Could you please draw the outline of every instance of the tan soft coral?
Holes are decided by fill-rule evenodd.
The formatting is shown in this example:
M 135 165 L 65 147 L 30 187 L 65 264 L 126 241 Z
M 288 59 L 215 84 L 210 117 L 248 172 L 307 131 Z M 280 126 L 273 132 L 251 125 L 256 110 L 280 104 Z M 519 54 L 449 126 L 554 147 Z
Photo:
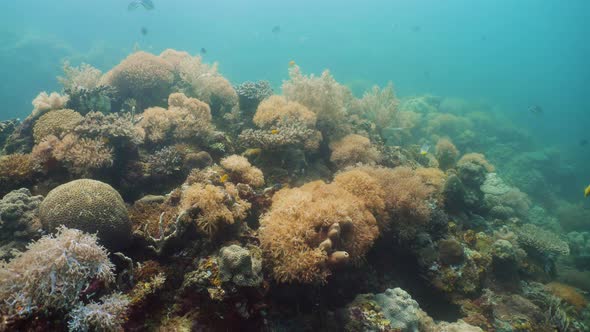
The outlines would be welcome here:
M 369 164 L 369 165 L 374 164 L 380 161 L 380 156 L 378 151 L 372 145 L 368 138 L 355 134 L 351 134 L 329 145 L 332 151 L 330 160 L 339 167 L 343 167 L 353 165 L 358 163 Z
M 445 137 L 444 138 L 440 138 L 437 142 L 435 149 L 435 155 L 438 161 L 440 168 L 445 171 L 450 168 L 454 167 L 456 161 L 459 155 L 459 151 L 458 150 L 449 138 Z
M 469 153 L 462 156 L 457 163 L 457 167 L 459 167 L 459 168 L 468 164 L 474 164 L 482 167 L 486 170 L 484 171 L 490 172 L 490 173 L 495 171 L 495 167 L 490 163 L 487 160 L 483 154 L 477 153 Z
M 35 172 L 34 165 L 30 154 L 11 154 L 9 155 L 0 156 L 0 195 L 4 194 L 12 190 L 17 188 L 24 183 L 31 180 Z
M 317 77 L 313 75 L 303 75 L 299 67 L 296 64 L 289 69 L 290 80 L 284 82 L 282 88 L 284 95 L 288 100 L 297 102 L 307 107 L 317 115 L 318 122 L 317 126 L 325 137 L 341 136 L 350 132 L 350 128 L 347 122 L 347 112 L 354 100 L 350 90 L 336 81 L 327 70 L 323 72 L 321 76 Z
M 47 136 L 52 135 L 57 137 L 61 137 L 65 134 L 72 131 L 84 118 L 81 114 L 69 109 L 64 109 L 58 110 L 51 111 L 41 116 L 35 123 L 33 130 L 33 135 L 36 143 L 38 143 Z
M 69 97 L 66 95 L 63 96 L 55 92 L 49 94 L 46 92 L 42 92 L 37 96 L 36 96 L 32 102 L 34 108 L 31 117 L 37 117 L 46 112 L 52 110 L 56 110 L 63 109 L 68 101 Z
M 237 155 L 232 155 L 221 160 L 220 163 L 223 168 L 228 171 L 231 182 L 236 183 L 242 183 L 247 184 L 253 187 L 261 187 L 264 183 L 264 177 L 262 171 L 256 167 L 252 166 L 248 160 L 245 157 Z
M 150 106 L 161 104 L 162 100 L 169 94 L 174 80 L 174 75 L 170 64 L 157 56 L 146 52 L 140 51 L 130 55 L 103 77 L 100 83 L 110 85 L 116 88 L 119 95 L 124 99 L 131 98 L 137 102 L 140 110 Z
M 169 110 L 159 107 L 153 107 L 146 109 L 137 125 L 145 134 L 146 141 L 158 144 L 170 139 L 201 142 L 207 139 L 211 133 L 213 128 L 211 122 L 211 113 L 208 105 L 194 98 L 189 98 L 181 93 L 174 93 L 169 96 Z
M 261 128 L 268 128 L 274 126 L 279 126 L 293 122 L 297 122 L 309 127 L 315 127 L 317 119 L 316 114 L 312 112 L 306 107 L 296 102 L 288 101 L 285 97 L 274 95 L 260 102 L 253 119 L 254 124 Z
M 195 222 L 200 230 L 211 237 L 218 235 L 220 230 L 227 226 L 245 218 L 251 206 L 249 202 L 242 200 L 239 196 L 236 187 L 231 183 L 226 183 L 222 186 L 217 186 L 212 184 L 198 183 L 194 183 L 186 188 L 182 193 L 180 207 L 182 211 L 186 211 Z
M 111 148 L 107 147 L 102 140 L 95 139 L 81 138 L 73 134 L 68 134 L 62 140 L 52 135 L 46 137 L 38 144 L 33 148 L 32 157 L 35 167 L 39 170 L 49 170 L 55 167 L 54 163 L 56 162 L 64 166 L 73 174 L 77 176 L 88 176 L 98 169 L 105 168 L 112 166 L 113 160 L 113 152 Z
M 274 196 L 271 209 L 262 219 L 260 233 L 261 244 L 263 252 L 271 267 L 273 277 L 279 282 L 323 283 L 338 265 L 350 261 L 354 262 L 362 259 L 373 243 L 379 232 L 375 218 L 361 200 L 336 183 L 326 184 L 320 180 L 298 188 L 281 190 Z

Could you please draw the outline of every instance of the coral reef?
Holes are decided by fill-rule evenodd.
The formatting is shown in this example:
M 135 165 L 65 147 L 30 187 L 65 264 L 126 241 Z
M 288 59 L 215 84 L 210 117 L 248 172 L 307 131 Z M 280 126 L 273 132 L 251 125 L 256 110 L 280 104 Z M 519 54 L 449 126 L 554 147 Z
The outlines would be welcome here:
M 68 327 L 70 331 L 114 331 L 121 330 L 122 326 L 125 321 L 125 312 L 130 301 L 122 295 L 118 294 L 114 294 L 101 298 L 99 303 L 92 302 L 86 305 L 80 304 L 70 311 L 70 319 L 68 322 Z
M 564 255 L 566 256 L 570 254 L 570 250 L 568 244 L 557 236 L 556 234 L 538 227 L 532 224 L 526 224 L 518 229 L 518 241 L 526 247 L 533 249 L 542 254 Z
M 261 187 L 264 183 L 264 178 L 263 174 L 261 170 L 251 165 L 245 157 L 240 156 L 236 155 L 232 155 L 222 159 L 219 164 L 227 171 L 228 171 L 231 182 L 238 183 L 243 183 L 249 185 L 253 187 Z
M 118 192 L 106 183 L 88 179 L 82 179 L 69 182 L 55 188 L 48 194 L 39 207 L 39 214 L 40 220 L 46 230 L 54 232 L 62 225 L 91 233 L 97 233 L 101 243 L 109 248 L 116 249 L 125 247 L 128 243 L 131 230 L 126 206 Z

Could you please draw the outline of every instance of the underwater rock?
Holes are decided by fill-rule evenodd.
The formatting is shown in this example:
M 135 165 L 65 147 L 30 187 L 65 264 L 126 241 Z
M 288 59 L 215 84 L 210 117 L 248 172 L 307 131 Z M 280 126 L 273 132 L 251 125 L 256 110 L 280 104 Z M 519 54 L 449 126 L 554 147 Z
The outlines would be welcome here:
M 69 182 L 59 186 L 49 192 L 47 196 L 40 206 L 39 211 L 40 220 L 46 230 L 53 232 L 61 225 L 82 230 L 89 233 L 97 233 L 101 243 L 113 250 L 119 249 L 128 245 L 131 234 L 131 228 L 125 203 L 117 191 L 108 184 L 98 181 L 87 179 L 82 179 Z
M 15 131 L 17 126 L 19 125 L 19 121 L 17 120 L 3 120 L 5 121 L 0 121 L 0 152 L 2 151 L 5 144 L 9 136 Z
M 234 283 L 235 285 L 243 287 L 254 287 L 258 285 L 262 282 L 262 261 L 258 252 L 258 255 L 253 255 L 252 249 L 249 250 L 237 245 L 231 245 L 226 247 L 221 248 L 218 258 L 220 276 L 222 281 L 226 282 L 230 281 Z

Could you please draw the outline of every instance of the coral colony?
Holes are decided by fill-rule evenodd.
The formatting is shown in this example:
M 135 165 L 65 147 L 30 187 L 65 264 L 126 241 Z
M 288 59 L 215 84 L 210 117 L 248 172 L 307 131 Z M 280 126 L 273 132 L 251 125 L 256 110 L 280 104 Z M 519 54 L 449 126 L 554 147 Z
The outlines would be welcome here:
M 0 330 L 147 331 L 588 331 L 590 318 L 585 292 L 590 290 L 590 234 L 574 229 L 590 215 L 572 204 L 556 204 L 558 199 L 547 192 L 551 170 L 528 172 L 533 162 L 551 163 L 551 151 L 520 155 L 504 167 L 497 163 L 507 150 L 495 149 L 497 136 L 514 151 L 531 139 L 481 104 L 429 95 L 397 99 L 392 85 L 372 88 L 359 98 L 326 71 L 319 76 L 307 75 L 293 62 L 289 64 L 289 76 L 278 95 L 265 80 L 232 85 L 216 68 L 185 52 L 167 50 L 158 55 L 138 51 L 104 74 L 86 63 L 78 67 L 65 63 L 60 92 L 41 93 L 33 100 L 33 112 L 21 122 L 7 121 L 0 123 L 0 243 Z

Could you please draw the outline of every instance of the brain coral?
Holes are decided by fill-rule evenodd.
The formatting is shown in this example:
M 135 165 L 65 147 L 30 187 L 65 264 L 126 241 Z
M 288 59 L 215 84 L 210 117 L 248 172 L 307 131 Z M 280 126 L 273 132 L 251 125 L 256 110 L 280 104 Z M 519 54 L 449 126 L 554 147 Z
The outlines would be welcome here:
M 275 194 L 270 211 L 261 220 L 260 237 L 263 254 L 271 267 L 273 277 L 279 282 L 323 283 L 338 265 L 351 261 L 359 261 L 369 249 L 379 232 L 375 218 L 359 199 L 337 184 L 326 184 L 321 181 L 315 181 L 298 188 L 284 189 Z
M 170 92 L 170 89 L 174 79 L 174 75 L 170 64 L 164 60 L 152 54 L 140 51 L 130 55 L 103 77 L 103 81 L 116 88 L 122 98 L 134 98 L 140 105 L 140 109 L 161 103 Z
M 68 132 L 73 130 L 76 126 L 79 123 L 83 120 L 83 116 L 73 110 L 67 109 L 50 111 L 39 118 L 35 123 L 33 130 L 33 135 L 36 143 L 38 143 L 44 138 L 50 135 L 53 135 L 59 137 Z
M 98 181 L 87 179 L 80 179 L 61 185 L 50 191 L 45 199 L 41 204 L 39 210 L 39 217 L 45 229 L 53 232 L 61 225 L 71 228 L 75 228 L 90 233 L 97 233 L 101 243 L 112 249 L 119 249 L 125 245 L 130 236 L 131 228 L 125 203 L 117 191 L 108 184 Z

